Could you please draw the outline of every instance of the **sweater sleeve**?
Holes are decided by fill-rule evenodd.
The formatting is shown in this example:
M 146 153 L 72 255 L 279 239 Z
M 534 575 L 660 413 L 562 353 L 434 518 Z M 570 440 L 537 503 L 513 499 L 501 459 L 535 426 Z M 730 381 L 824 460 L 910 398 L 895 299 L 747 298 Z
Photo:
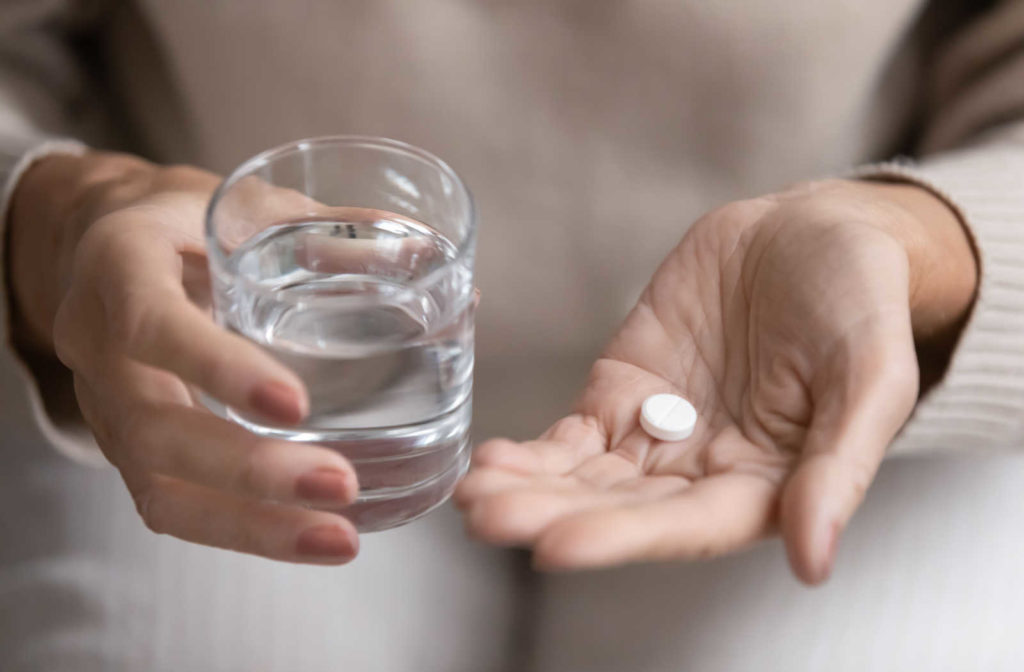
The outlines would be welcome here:
M 81 18 L 64 2 L 37 0 L 30 2 L 0 3 L 0 121 L 0 279 L 0 325 L 3 331 L 0 346 L 0 440 L 15 439 L 26 444 L 49 445 L 77 460 L 96 463 L 101 457 L 95 443 L 78 414 L 72 395 L 58 393 L 69 390 L 70 374 L 54 360 L 39 366 L 19 352 L 12 337 L 12 302 L 4 263 L 8 257 L 4 245 L 9 202 L 21 175 L 38 159 L 54 153 L 76 154 L 85 151 L 85 144 L 76 138 L 91 140 L 101 137 L 102 115 L 65 41 Z
M 913 416 L 893 446 L 892 453 L 1015 448 L 1024 448 L 1024 0 L 1003 1 L 951 39 L 933 62 L 925 128 L 915 159 L 904 159 L 860 168 L 858 176 L 910 181 L 928 189 L 951 205 L 968 229 L 979 257 L 980 277 L 976 301 L 943 379 L 921 400 Z

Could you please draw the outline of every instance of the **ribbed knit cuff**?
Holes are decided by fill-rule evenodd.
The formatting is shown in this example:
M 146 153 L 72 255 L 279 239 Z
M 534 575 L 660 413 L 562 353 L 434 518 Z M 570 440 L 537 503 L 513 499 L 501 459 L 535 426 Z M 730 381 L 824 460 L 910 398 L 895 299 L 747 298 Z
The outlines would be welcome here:
M 68 425 L 59 424 L 48 415 L 39 382 L 19 355 L 12 341 L 9 317 L 10 288 L 6 287 L 6 273 L 0 273 L 0 325 L 2 329 L 2 341 L 0 345 L 0 425 L 4 429 L 1 438 L 51 445 L 59 451 L 77 461 L 88 463 L 101 463 L 103 459 L 88 428 L 79 422 Z M 20 139 L 14 142 L 0 142 L 0 182 L 3 186 L 0 198 L 0 261 L 5 259 L 6 224 L 11 197 L 20 179 L 32 164 L 45 157 L 60 154 L 80 155 L 86 151 L 86 145 L 74 140 L 35 139 Z M 49 268 L 38 272 L 50 272 Z
M 981 449 L 1024 449 L 1024 143 L 1007 141 L 944 154 L 917 163 L 902 161 L 867 166 L 857 170 L 854 177 L 904 180 L 927 188 L 951 205 L 965 222 L 979 255 L 980 279 L 976 302 L 944 378 L 920 403 L 890 451 L 895 454 L 931 451 L 975 451 Z

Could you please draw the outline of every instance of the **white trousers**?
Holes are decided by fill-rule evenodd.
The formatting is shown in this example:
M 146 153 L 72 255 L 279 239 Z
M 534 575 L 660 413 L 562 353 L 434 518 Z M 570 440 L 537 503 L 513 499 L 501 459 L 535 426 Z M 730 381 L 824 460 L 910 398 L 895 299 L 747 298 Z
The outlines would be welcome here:
M 360 556 L 348 566 L 333 568 L 290 565 L 194 545 L 150 533 L 142 524 L 115 470 L 78 466 L 46 447 L 0 446 L 0 623 L 0 672 L 375 672 L 466 672 L 505 671 L 516 612 L 511 555 L 466 541 L 454 511 L 440 511 L 415 524 L 389 532 L 363 536 Z
M 810 591 L 789 577 L 780 543 L 768 543 L 742 555 L 706 563 L 653 566 L 539 578 L 518 570 L 513 555 L 465 540 L 458 517 L 448 509 L 399 530 L 364 537 L 360 558 L 344 568 L 292 566 L 196 546 L 149 533 L 139 521 L 116 472 L 76 466 L 46 448 L 7 444 L 0 446 L 0 665 L 2 672 L 242 672 L 605 672 L 1018 671 L 1024 662 L 1024 456 L 889 460 L 841 546 L 835 575 L 827 586 Z

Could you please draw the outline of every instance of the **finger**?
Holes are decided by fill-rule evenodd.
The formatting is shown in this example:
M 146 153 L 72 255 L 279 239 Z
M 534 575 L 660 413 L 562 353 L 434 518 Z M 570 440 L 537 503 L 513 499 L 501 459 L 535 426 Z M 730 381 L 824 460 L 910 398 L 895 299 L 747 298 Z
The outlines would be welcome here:
M 619 353 L 623 360 L 612 359 L 607 354 L 595 362 L 576 407 L 581 414 L 592 419 L 606 438 L 606 445 L 616 447 L 639 426 L 639 414 L 643 401 L 652 394 L 665 393 L 678 394 L 688 399 L 698 409 L 698 423 L 691 438 L 698 441 L 707 428 L 707 419 L 711 417 L 715 404 L 708 394 L 708 389 L 714 389 L 712 384 L 700 382 L 695 373 L 686 378 L 674 372 L 662 374 L 652 361 L 632 362 L 639 359 L 634 352 Z M 625 331 L 640 340 L 632 346 L 650 359 L 658 359 L 651 353 L 673 351 L 674 346 L 664 339 L 664 329 L 651 324 L 637 325 L 648 312 L 637 309 L 633 311 L 620 333 L 608 347 L 608 353 L 624 347 L 618 343 Z M 685 380 L 686 384 L 680 387 L 671 381 Z M 674 363 L 679 357 L 673 356 L 666 358 Z
M 583 461 L 571 471 L 573 477 L 600 489 L 607 489 L 631 480 L 643 477 L 647 471 L 645 461 L 653 441 L 642 429 L 637 428 L 623 439 L 614 450 L 598 454 Z
M 493 470 L 483 470 L 469 476 L 467 489 L 463 491 L 467 530 L 473 536 L 490 543 L 502 545 L 530 545 L 550 525 L 563 518 L 580 512 L 629 506 L 674 495 L 689 487 L 688 480 L 675 477 L 646 477 L 620 483 L 611 488 L 596 487 L 573 476 L 563 477 L 531 477 Z
M 611 493 L 587 489 L 572 490 L 551 488 L 509 490 L 478 499 L 468 510 L 465 519 L 466 529 L 472 537 L 491 544 L 506 546 L 529 546 L 551 523 L 570 515 L 602 506 L 610 506 L 622 498 Z
M 120 468 L 143 473 L 155 472 L 219 490 L 256 498 L 336 506 L 351 503 L 359 492 L 356 474 L 351 464 L 337 452 L 324 447 L 258 436 L 201 408 L 193 407 L 185 387 L 173 374 L 122 358 L 106 359 L 104 378 L 90 382 L 76 375 L 76 389 L 79 405 L 109 460 Z
M 346 505 L 354 501 L 358 491 L 357 477 L 352 465 L 338 453 L 324 447 L 258 436 L 233 423 L 200 409 L 167 404 L 159 405 L 146 404 L 125 410 L 118 439 L 126 444 L 124 452 L 135 468 L 162 474 L 207 487 L 246 496 L 285 502 L 302 502 L 324 505 Z
M 173 374 L 132 362 L 122 357 L 99 356 L 96 367 L 104 373 L 99 376 L 87 376 L 79 371 L 75 371 L 73 380 L 77 404 L 86 422 L 108 460 L 113 464 L 124 464 L 123 453 L 125 447 L 132 448 L 136 442 L 123 442 L 119 439 L 123 436 L 127 407 L 146 403 L 190 406 L 194 404 L 187 386 Z M 126 382 L 124 373 L 133 367 L 139 373 L 130 382 Z
M 157 294 L 148 299 L 161 302 L 143 306 L 144 297 L 136 297 L 125 309 L 134 313 L 130 319 L 133 326 L 125 341 L 126 353 L 142 362 L 174 373 L 190 384 L 194 384 L 225 404 L 239 411 L 290 424 L 299 423 L 308 411 L 308 399 L 302 382 L 295 374 L 249 341 L 223 331 L 196 307 L 182 297 L 161 297 Z
M 242 498 L 163 476 L 148 476 L 130 482 L 129 486 L 141 517 L 148 528 L 159 534 L 167 534 L 187 541 L 290 562 L 334 565 L 349 562 L 358 552 L 358 533 L 349 521 L 335 514 Z
M 578 569 L 602 567 L 637 561 L 652 561 L 708 558 L 742 548 L 764 537 L 771 530 L 778 489 L 776 483 L 760 475 L 732 472 L 711 477 L 694 484 L 674 495 L 627 507 L 617 507 L 580 513 L 555 522 L 541 533 L 534 546 L 534 564 L 541 569 Z
M 295 252 L 297 263 L 311 271 L 325 273 L 349 273 L 391 274 L 398 268 L 418 278 L 444 262 L 446 258 L 444 252 L 431 237 L 388 237 L 386 230 L 377 230 L 374 238 L 361 238 L 357 223 L 371 224 L 383 219 L 393 219 L 393 215 L 387 215 L 381 211 L 352 208 L 339 208 L 332 210 L 332 215 L 346 219 L 347 224 L 337 224 L 326 231 L 317 231 L 303 235 L 297 244 Z M 423 225 L 413 223 L 417 228 Z
M 62 353 L 75 370 L 91 369 L 94 377 L 103 375 L 96 362 L 97 344 L 110 355 L 120 353 L 173 373 L 243 413 L 255 414 L 282 423 L 297 423 L 308 410 L 307 394 L 298 376 L 247 339 L 228 333 L 216 325 L 207 314 L 188 301 L 181 280 L 182 265 L 181 252 L 196 244 L 184 234 L 145 219 L 148 212 L 123 211 L 92 229 L 76 261 L 77 282 L 92 288 L 92 292 L 77 291 L 82 309 L 91 292 L 99 298 L 100 310 L 67 310 L 60 321 Z
M 101 293 L 106 307 L 108 343 L 113 343 L 129 356 L 149 365 L 172 372 L 226 404 L 240 411 L 291 424 L 299 422 L 308 410 L 308 401 L 302 381 L 286 367 L 248 340 L 224 331 L 197 307 L 188 301 L 178 279 L 174 275 L 180 262 L 175 251 L 155 240 L 140 235 L 132 237 L 125 244 L 127 259 L 105 278 L 105 291 Z
M 453 494 L 453 502 L 458 509 L 466 510 L 474 503 L 484 497 L 512 489 L 527 488 L 536 482 L 535 478 L 517 472 L 494 468 L 486 468 L 480 467 L 472 470 L 458 483 Z
M 799 463 L 784 488 L 780 511 L 782 532 L 793 571 L 804 583 L 815 584 L 824 581 L 831 572 L 840 535 L 864 497 L 892 440 L 909 415 L 916 399 L 917 370 L 911 345 L 908 352 L 900 350 L 900 344 L 913 344 L 908 333 L 906 339 L 892 338 L 887 345 L 873 348 L 868 345 L 850 356 L 837 383 L 827 389 L 816 402 L 816 408 Z
M 541 474 L 558 475 L 567 473 L 589 458 L 607 451 L 607 440 L 596 420 L 580 415 L 571 415 L 557 422 L 537 440 L 520 443 L 504 439 L 493 439 L 477 447 L 472 457 L 474 466 L 499 468 L 526 474 Z
M 232 188 L 222 193 L 215 212 L 215 224 L 221 239 L 233 246 L 271 227 L 285 222 L 328 220 L 336 218 L 329 207 L 298 191 L 274 185 L 258 175 L 249 175 L 233 183 Z

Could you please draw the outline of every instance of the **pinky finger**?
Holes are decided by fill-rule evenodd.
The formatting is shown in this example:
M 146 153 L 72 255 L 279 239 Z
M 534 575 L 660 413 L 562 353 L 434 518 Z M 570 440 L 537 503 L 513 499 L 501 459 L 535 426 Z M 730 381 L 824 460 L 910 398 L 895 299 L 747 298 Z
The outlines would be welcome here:
M 330 565 L 345 564 L 358 553 L 358 535 L 351 522 L 335 514 L 239 497 L 164 476 L 149 475 L 131 484 L 130 489 L 144 523 L 153 532 L 173 536 L 187 541 L 288 562 Z

